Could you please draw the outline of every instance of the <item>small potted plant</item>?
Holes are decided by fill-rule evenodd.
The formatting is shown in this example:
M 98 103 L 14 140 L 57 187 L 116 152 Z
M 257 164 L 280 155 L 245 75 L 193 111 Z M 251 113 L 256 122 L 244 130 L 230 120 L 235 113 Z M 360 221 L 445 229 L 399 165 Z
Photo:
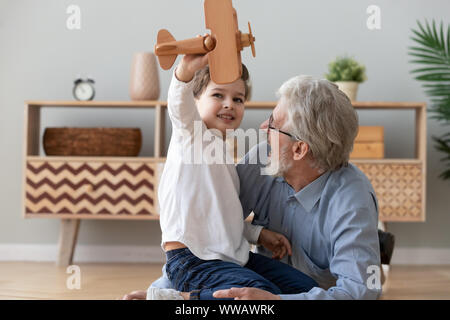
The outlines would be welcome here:
M 333 61 L 329 63 L 329 73 L 325 75 L 328 80 L 336 83 L 341 91 L 343 91 L 349 97 L 351 101 L 355 101 L 357 95 L 358 85 L 367 79 L 365 72 L 365 66 L 359 63 L 351 57 L 344 56 L 340 56 Z

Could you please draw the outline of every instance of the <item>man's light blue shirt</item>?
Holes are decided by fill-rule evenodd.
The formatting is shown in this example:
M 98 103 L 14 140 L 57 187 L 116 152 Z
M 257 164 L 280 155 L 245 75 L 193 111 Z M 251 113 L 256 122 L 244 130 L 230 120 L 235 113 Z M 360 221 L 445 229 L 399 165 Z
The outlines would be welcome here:
M 285 235 L 292 244 L 292 256 L 285 257 L 282 261 L 304 272 L 318 282 L 320 287 L 316 287 L 305 293 L 280 295 L 284 299 L 376 299 L 381 295 L 380 278 L 380 254 L 378 234 L 378 211 L 375 193 L 367 177 L 355 166 L 351 164 L 338 170 L 326 172 L 297 193 L 282 177 L 275 177 L 261 174 L 262 163 L 257 158 L 260 149 L 266 150 L 266 143 L 264 142 L 253 148 L 237 166 L 240 182 L 240 197 L 245 219 L 253 211 L 254 218 L 252 223 Z M 151 286 L 170 287 L 170 283 L 165 275 L 163 267 L 163 277 L 154 282 Z M 259 246 L 257 252 L 270 257 L 272 253 Z

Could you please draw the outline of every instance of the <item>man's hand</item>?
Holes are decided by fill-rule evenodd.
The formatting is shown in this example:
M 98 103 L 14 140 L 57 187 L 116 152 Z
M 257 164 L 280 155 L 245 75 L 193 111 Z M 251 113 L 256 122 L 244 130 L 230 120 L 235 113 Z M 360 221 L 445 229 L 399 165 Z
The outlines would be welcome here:
M 234 300 L 282 300 L 278 295 L 275 295 L 267 291 L 261 290 L 263 289 L 245 287 L 243 288 L 234 288 L 222 290 L 215 291 L 212 295 L 216 298 L 234 298 Z
M 260 244 L 272 252 L 272 259 L 281 259 L 287 254 L 292 256 L 292 249 L 288 239 L 283 235 L 279 233 L 271 231 L 267 229 L 262 229 L 258 239 L 258 244 Z

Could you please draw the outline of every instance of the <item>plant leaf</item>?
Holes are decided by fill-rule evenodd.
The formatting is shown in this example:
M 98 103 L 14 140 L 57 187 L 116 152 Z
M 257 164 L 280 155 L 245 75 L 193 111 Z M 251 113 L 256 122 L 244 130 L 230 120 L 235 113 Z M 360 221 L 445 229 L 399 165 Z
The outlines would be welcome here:
M 445 59 L 445 58 L 440 57 L 436 57 L 428 55 L 417 53 L 411 52 L 410 55 L 416 57 L 426 59 L 421 61 L 424 61 L 419 63 L 427 63 L 427 61 L 440 63 L 442 64 L 446 64 Z
M 422 75 L 415 77 L 417 80 L 428 81 L 450 81 L 450 73 L 441 73 L 437 72 L 439 73 L 431 73 Z
M 447 55 L 450 56 L 450 24 L 447 29 Z
M 438 54 L 436 54 L 435 50 L 429 48 L 421 47 L 408 47 L 408 48 L 412 53 L 416 52 L 417 53 L 426 53 L 430 56 L 434 57 L 441 58 L 442 56 Z
M 450 66 L 441 66 L 439 67 L 431 67 L 415 69 L 412 71 L 411 72 L 413 73 L 417 73 L 431 71 L 441 71 L 445 72 L 446 71 L 450 73 Z
M 450 25 L 447 26 L 447 34 L 445 35 L 444 28 L 444 24 L 441 20 L 438 27 L 434 18 L 430 24 L 426 19 L 424 24 L 417 20 L 418 30 L 412 29 L 412 35 L 411 40 L 418 44 L 417 46 L 410 46 L 408 53 L 411 57 L 415 57 L 410 62 L 421 66 L 414 69 L 410 72 L 415 75 L 415 79 L 423 81 L 422 87 L 431 101 L 429 108 L 431 118 L 444 122 L 444 124 L 450 125 Z M 447 168 L 441 173 L 440 177 L 444 179 L 450 179 L 450 131 L 439 138 L 433 137 L 436 149 L 446 155 L 440 160 L 446 162 Z

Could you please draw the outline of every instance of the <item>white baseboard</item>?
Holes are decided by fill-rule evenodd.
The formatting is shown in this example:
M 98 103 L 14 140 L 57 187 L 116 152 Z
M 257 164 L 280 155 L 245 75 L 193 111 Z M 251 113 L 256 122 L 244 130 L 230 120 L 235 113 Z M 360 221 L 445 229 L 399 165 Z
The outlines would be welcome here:
M 103 262 L 142 263 L 165 263 L 165 258 L 164 253 L 159 246 L 120 246 L 78 245 L 76 248 L 73 261 L 82 263 Z M 56 261 L 58 249 L 57 244 L 0 244 L 0 261 Z M 393 265 L 441 265 L 450 264 L 450 248 L 395 248 L 391 263 Z
M 394 250 L 391 262 L 392 265 L 446 265 L 450 264 L 450 248 L 403 248 L 394 248 Z

